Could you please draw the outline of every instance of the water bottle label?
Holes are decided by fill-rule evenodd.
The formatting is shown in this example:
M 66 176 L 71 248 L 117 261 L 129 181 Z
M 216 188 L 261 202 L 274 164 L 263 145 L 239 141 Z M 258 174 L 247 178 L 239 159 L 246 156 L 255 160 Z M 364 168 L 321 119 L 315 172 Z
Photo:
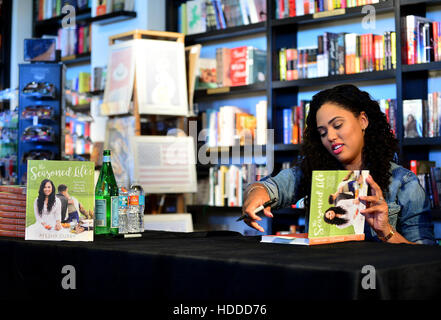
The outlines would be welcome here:
M 111 161 L 110 158 L 112 157 L 108 156 L 103 156 L 103 162 L 110 162 Z
M 119 207 L 123 208 L 127 208 L 128 206 L 128 197 L 126 196 L 119 196 Z
M 119 222 L 118 208 L 119 202 L 119 197 L 117 196 L 112 196 L 111 199 L 111 228 L 118 228 Z
M 96 199 L 95 202 L 95 226 L 100 227 L 106 227 L 106 199 Z
M 138 195 L 133 195 L 129 196 L 129 205 L 139 205 L 139 199 Z
M 139 204 L 140 206 L 144 206 L 145 204 L 145 196 L 139 196 Z

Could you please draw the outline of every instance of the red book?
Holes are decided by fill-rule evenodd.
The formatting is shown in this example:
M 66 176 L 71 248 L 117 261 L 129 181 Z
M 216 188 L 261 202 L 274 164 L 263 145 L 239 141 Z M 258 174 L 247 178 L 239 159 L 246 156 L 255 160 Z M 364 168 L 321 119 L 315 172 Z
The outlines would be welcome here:
M 4 230 L 0 230 L 0 236 L 10 237 L 25 238 L 25 232 L 21 231 L 16 231 Z
M 20 218 L 22 219 L 16 218 L 4 218 L 0 217 L 0 224 L 17 225 L 23 225 L 23 227 L 26 223 L 25 222 L 25 218 Z
M 294 0 L 289 0 L 289 17 L 295 17 L 296 15 L 296 5 L 295 7 L 296 1 Z
M 231 57 L 230 62 L 230 70 L 231 86 L 241 86 L 247 84 L 247 60 L 248 46 L 240 46 L 242 47 L 232 48 L 230 52 Z
M 0 211 L 0 218 L 17 218 L 15 219 L 25 218 L 26 214 L 25 212 L 16 212 Z
M 4 224 L 0 223 L 0 230 L 17 231 L 25 231 L 25 225 L 20 225 Z

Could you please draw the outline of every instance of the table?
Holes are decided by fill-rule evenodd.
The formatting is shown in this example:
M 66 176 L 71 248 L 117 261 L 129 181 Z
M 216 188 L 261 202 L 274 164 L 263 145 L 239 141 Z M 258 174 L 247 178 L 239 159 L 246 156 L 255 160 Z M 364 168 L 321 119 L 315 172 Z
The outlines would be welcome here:
M 80 298 L 90 302 L 98 297 L 104 299 L 141 298 L 147 301 L 200 302 L 218 303 L 223 301 L 267 303 L 274 301 L 294 301 L 298 299 L 428 299 L 441 297 L 441 247 L 421 245 L 399 245 L 371 242 L 350 242 L 316 246 L 306 246 L 260 243 L 260 236 L 246 237 L 237 232 L 222 231 L 185 233 L 149 231 L 144 233 L 142 238 L 120 239 L 96 236 L 94 242 L 74 242 L 32 241 L 10 238 L 0 238 L 0 299 L 11 298 Z M 375 289 L 366 288 L 366 283 L 375 285 Z

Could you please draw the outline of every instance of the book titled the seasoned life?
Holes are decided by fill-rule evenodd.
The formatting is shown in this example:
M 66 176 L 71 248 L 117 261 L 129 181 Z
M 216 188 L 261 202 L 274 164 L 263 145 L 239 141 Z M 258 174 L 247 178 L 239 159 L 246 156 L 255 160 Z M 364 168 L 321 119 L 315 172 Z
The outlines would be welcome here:
M 27 177 L 26 208 L 25 240 L 78 241 L 93 241 L 94 190 L 94 163 L 89 161 L 61 161 L 39 160 L 28 160 Z
M 364 233 L 365 217 L 359 212 L 365 208 L 365 205 L 359 200 L 359 196 L 367 196 L 368 185 L 366 181 L 369 171 L 365 170 L 335 170 L 333 171 L 313 171 L 312 180 L 308 233 L 300 234 L 293 234 L 280 236 L 274 235 L 263 235 L 261 242 L 313 245 L 349 241 L 362 241 L 365 237 Z

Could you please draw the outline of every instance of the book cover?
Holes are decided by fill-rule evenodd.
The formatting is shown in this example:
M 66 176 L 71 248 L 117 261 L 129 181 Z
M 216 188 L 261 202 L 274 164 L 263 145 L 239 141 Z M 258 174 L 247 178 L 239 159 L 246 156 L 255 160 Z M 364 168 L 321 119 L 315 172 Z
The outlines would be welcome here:
M 308 234 L 295 234 L 280 236 L 273 235 L 263 236 L 261 242 L 313 245 L 349 241 L 361 241 L 365 239 L 364 231 L 365 217 L 359 212 L 365 208 L 365 205 L 357 199 L 358 197 L 367 195 L 368 185 L 366 181 L 369 171 L 365 170 L 334 170 L 332 171 L 313 171 L 312 182 Z
M 26 208 L 26 219 L 25 240 L 78 241 L 93 241 L 94 190 L 94 172 L 95 166 L 93 162 L 85 161 L 61 161 L 39 160 L 28 160 L 28 168 Z
M 423 137 L 423 100 L 419 99 L 414 99 L 410 100 L 403 100 L 403 117 L 404 133 L 404 137 L 407 138 Z
M 230 65 L 230 70 L 231 86 L 241 86 L 247 84 L 247 68 L 248 50 L 248 46 L 242 46 L 240 47 L 232 48 L 230 52 L 231 56 Z

